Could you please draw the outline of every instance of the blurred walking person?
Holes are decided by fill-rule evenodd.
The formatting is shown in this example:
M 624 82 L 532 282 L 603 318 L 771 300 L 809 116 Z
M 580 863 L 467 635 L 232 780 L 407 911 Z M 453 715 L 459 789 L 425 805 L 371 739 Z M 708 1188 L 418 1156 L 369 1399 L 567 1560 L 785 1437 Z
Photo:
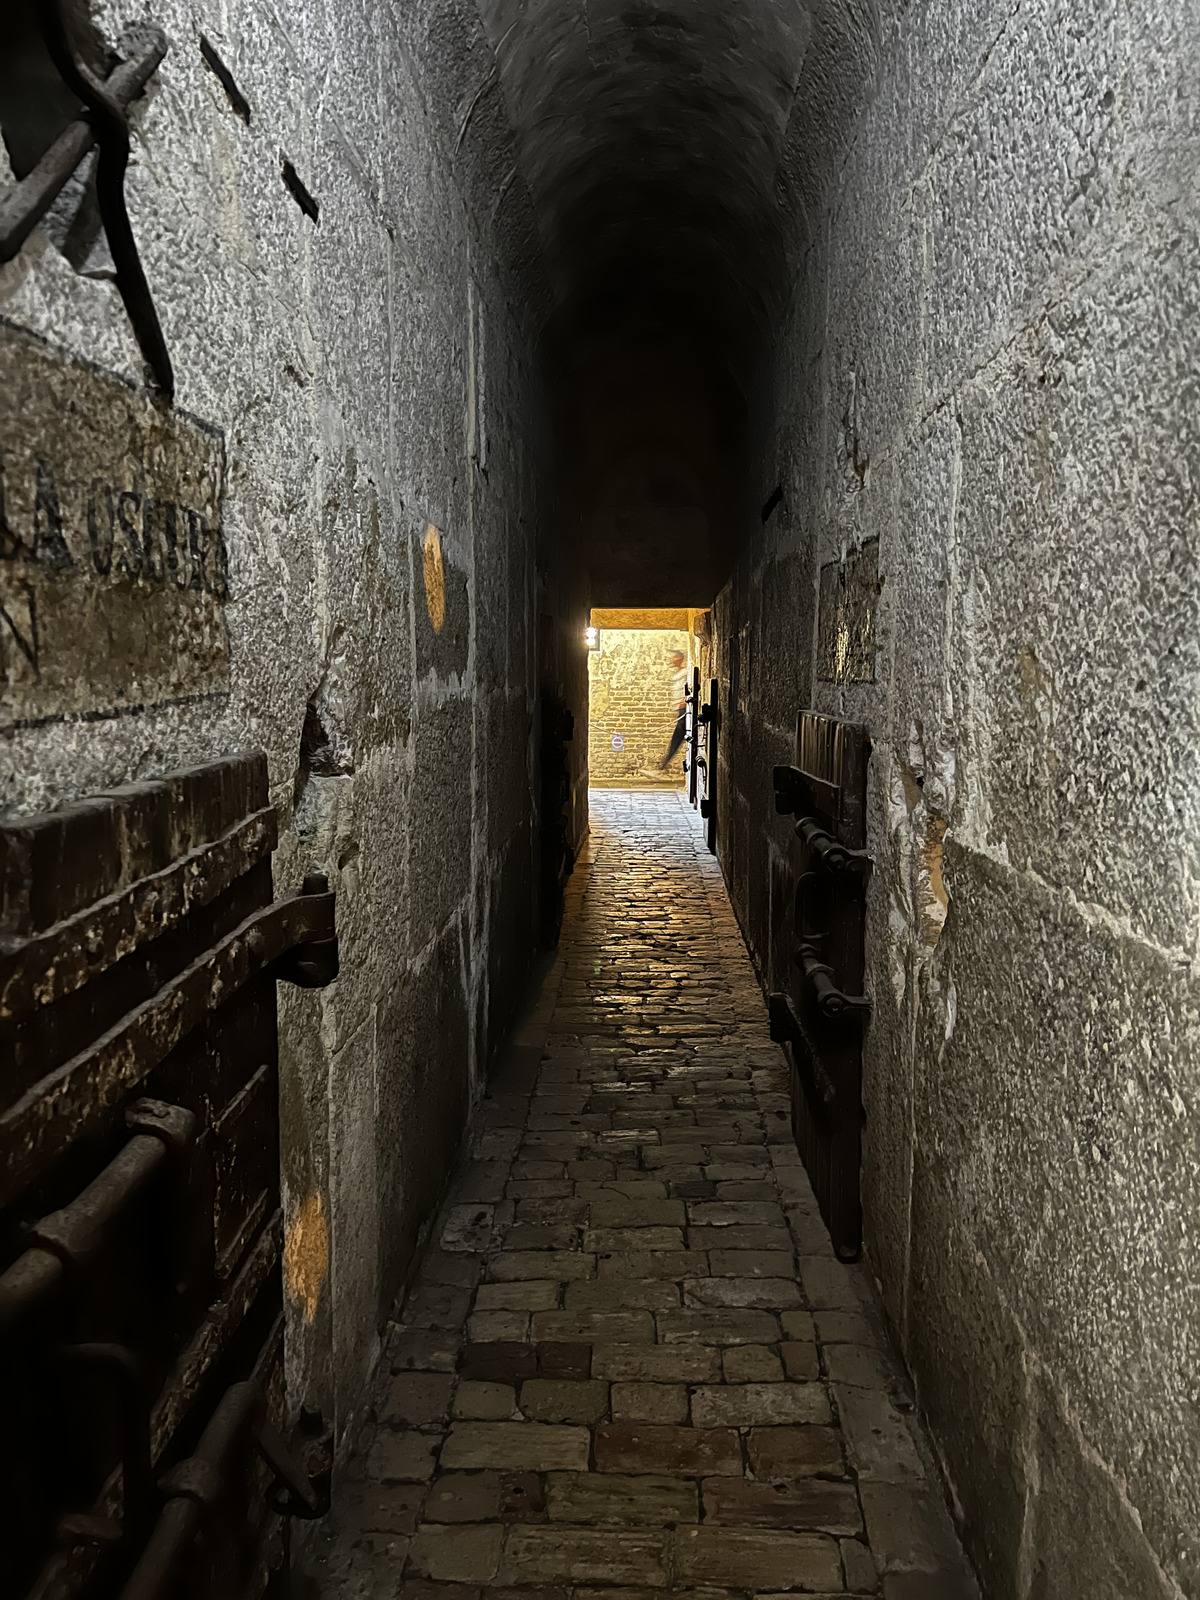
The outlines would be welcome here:
M 669 658 L 672 668 L 670 692 L 672 710 L 677 719 L 665 754 L 659 765 L 659 771 L 666 771 L 683 744 L 687 729 L 687 673 L 685 655 L 677 650 L 671 652 Z

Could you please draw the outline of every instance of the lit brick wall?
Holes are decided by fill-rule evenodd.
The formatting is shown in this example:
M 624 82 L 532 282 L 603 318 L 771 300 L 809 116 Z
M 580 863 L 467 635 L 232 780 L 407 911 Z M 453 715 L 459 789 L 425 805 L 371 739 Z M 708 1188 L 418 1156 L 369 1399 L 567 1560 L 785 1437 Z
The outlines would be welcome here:
M 651 629 L 600 629 L 600 647 L 589 655 L 590 704 L 589 727 L 589 764 L 591 784 L 599 785 L 616 780 L 647 779 L 646 768 L 657 768 L 675 723 L 670 704 L 671 666 L 668 653 L 676 649 L 688 656 L 689 634 L 683 630 Z M 677 786 L 682 780 L 682 751 L 660 781 Z M 613 750 L 613 735 L 621 735 L 624 749 Z

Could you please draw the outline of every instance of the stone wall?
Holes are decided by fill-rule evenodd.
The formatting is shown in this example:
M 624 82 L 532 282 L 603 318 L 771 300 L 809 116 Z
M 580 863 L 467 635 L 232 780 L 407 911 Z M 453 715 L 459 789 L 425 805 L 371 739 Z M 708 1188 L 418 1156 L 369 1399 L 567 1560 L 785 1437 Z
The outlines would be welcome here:
M 688 655 L 690 636 L 687 630 L 620 628 L 599 630 L 599 647 L 589 653 L 589 771 L 591 784 L 601 786 L 610 781 L 656 781 L 649 769 L 657 769 L 675 726 L 669 698 L 673 668 L 668 658 L 673 649 Z M 677 787 L 682 780 L 682 751 L 658 781 Z M 621 750 L 613 748 L 614 736 L 622 741 Z
M 866 723 L 871 731 L 869 957 L 874 1014 L 866 1039 L 864 1194 L 870 1258 L 935 1436 L 988 1594 L 998 1600 L 1127 1600 L 1200 1595 L 1200 1442 L 1194 1400 L 1200 1318 L 1198 1257 L 1200 810 L 1196 364 L 1195 284 L 1200 281 L 1198 55 L 1192 8 L 1175 0 L 1144 6 L 922 2 L 884 8 L 875 94 L 838 159 L 795 286 L 758 469 L 757 502 L 783 490 L 715 608 L 723 699 L 722 862 L 766 982 L 787 981 L 788 824 L 771 813 L 770 767 L 793 756 L 796 709 L 808 705 Z
M 431 7 L 223 5 L 163 0 L 152 9 L 170 50 L 140 106 L 127 187 L 133 224 L 176 372 L 176 413 L 168 425 L 146 398 L 142 362 L 101 253 L 77 272 L 43 227 L 0 275 L 6 383 L 24 373 L 23 427 L 3 435 L 7 522 L 2 658 L 8 686 L 0 758 L 0 804 L 27 811 L 253 745 L 266 750 L 282 836 L 275 877 L 284 891 L 309 870 L 327 871 L 337 892 L 342 976 L 328 992 L 281 994 L 291 1401 L 321 1405 L 346 1430 L 377 1349 L 377 1331 L 397 1292 L 523 978 L 532 940 L 534 731 L 537 694 L 535 542 L 543 520 L 540 399 L 530 371 L 531 325 L 511 290 L 523 183 L 508 182 L 500 205 L 485 163 L 503 158 L 503 130 L 482 103 L 469 130 Z M 115 41 L 142 7 L 103 0 L 92 9 L 103 36 Z M 41 683 L 30 667 L 27 582 L 42 603 Z M 202 34 L 231 76 L 245 114 L 201 55 Z M 52 465 L 63 524 L 58 542 L 39 456 Z M 125 406 L 124 444 L 104 433 Z M 89 505 L 100 543 L 89 548 Z

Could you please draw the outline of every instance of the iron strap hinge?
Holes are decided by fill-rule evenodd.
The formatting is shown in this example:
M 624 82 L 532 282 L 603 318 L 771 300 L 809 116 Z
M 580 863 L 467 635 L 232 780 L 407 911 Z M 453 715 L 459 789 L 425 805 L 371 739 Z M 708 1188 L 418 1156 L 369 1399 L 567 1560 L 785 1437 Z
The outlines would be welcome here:
M 224 938 L 83 1051 L 37 1083 L 0 1116 L 0 1205 L 8 1202 L 44 1170 L 63 1148 L 138 1085 L 205 1016 L 252 980 L 267 972 L 303 987 L 322 987 L 337 978 L 338 952 L 334 917 L 335 897 L 323 876 L 307 878 L 301 892 L 256 911 Z

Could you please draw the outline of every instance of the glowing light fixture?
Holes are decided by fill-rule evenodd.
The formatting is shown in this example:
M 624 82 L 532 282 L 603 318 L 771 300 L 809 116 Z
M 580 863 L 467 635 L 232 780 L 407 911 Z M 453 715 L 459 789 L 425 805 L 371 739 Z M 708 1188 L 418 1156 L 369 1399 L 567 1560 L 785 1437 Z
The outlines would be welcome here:
M 592 626 L 587 626 L 585 635 L 587 648 L 590 652 L 599 649 L 599 628 Z

